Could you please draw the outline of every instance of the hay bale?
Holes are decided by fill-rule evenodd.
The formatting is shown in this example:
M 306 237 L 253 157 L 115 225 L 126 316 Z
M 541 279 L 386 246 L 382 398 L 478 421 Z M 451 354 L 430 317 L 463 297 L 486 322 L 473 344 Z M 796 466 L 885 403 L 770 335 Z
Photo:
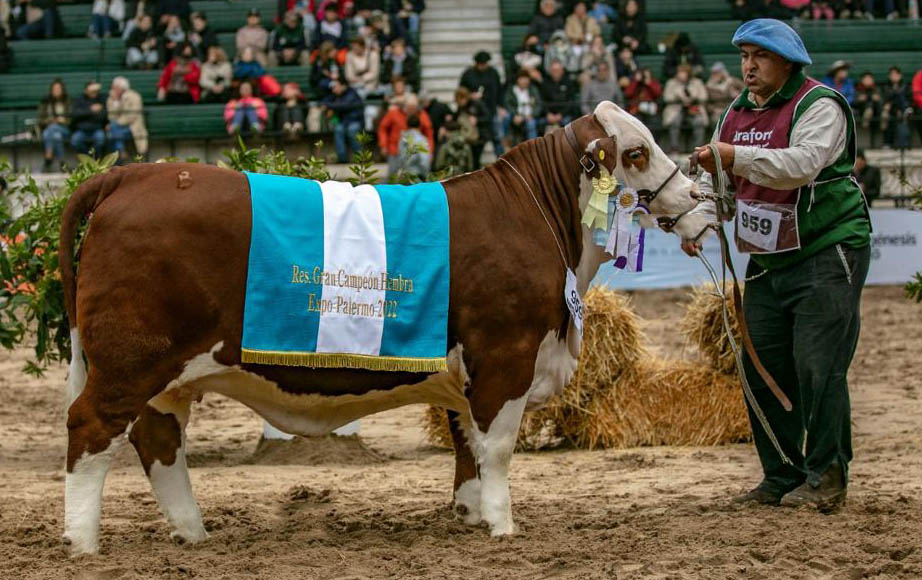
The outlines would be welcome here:
M 693 288 L 691 300 L 680 323 L 681 332 L 689 342 L 696 345 L 700 353 L 713 369 L 728 375 L 736 373 L 736 361 L 723 325 L 722 300 L 716 293 L 716 286 L 709 284 Z M 742 345 L 741 333 L 734 308 L 735 301 L 733 297 L 732 288 L 728 287 L 728 304 L 730 325 L 737 344 Z
M 600 396 L 591 401 L 584 413 L 575 415 L 560 426 L 563 435 L 580 448 L 618 448 L 657 445 L 713 445 L 744 441 L 750 437 L 749 426 L 740 386 L 737 379 L 705 367 L 698 362 L 650 358 L 642 361 L 631 371 L 624 373 Z

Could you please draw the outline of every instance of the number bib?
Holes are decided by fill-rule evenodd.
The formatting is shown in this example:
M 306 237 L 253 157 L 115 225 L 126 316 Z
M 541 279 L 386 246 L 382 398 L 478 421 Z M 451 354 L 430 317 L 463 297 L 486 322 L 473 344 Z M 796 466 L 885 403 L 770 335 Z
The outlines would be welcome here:
M 736 220 L 736 234 L 735 239 L 738 250 L 743 253 L 770 254 L 792 250 L 800 247 L 797 219 L 796 204 L 787 204 L 767 203 L 752 199 L 744 201 L 737 199 Z

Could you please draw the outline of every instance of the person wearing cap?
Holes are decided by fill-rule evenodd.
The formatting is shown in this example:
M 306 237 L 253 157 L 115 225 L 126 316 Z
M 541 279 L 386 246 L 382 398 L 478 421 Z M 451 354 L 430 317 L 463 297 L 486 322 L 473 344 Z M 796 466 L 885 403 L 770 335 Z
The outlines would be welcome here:
M 474 55 L 474 65 L 466 69 L 463 73 L 460 80 L 460 86 L 469 90 L 472 99 L 481 101 L 485 106 L 492 129 L 491 137 L 493 142 L 495 153 L 499 157 L 503 152 L 502 140 L 504 136 L 502 127 L 503 121 L 507 113 L 500 105 L 502 97 L 502 83 L 496 69 L 490 66 L 491 56 L 488 52 L 481 50 Z M 479 159 L 475 158 L 475 166 L 479 165 Z
M 834 89 L 845 97 L 846 101 L 851 105 L 855 97 L 855 87 L 853 82 L 849 75 L 850 63 L 843 60 L 837 60 L 830 66 L 826 76 L 822 79 L 822 83 Z
M 267 66 L 268 60 L 267 49 L 269 33 L 261 25 L 261 20 L 260 11 L 256 8 L 251 8 L 247 14 L 246 24 L 237 30 L 235 38 L 235 42 L 238 58 L 244 51 L 247 47 L 253 49 L 255 58 L 263 67 Z
M 790 464 L 785 463 L 750 406 L 750 423 L 765 477 L 758 486 L 735 501 L 788 506 L 812 506 L 824 511 L 844 503 L 852 450 L 847 372 L 857 343 L 860 321 L 860 298 L 870 259 L 870 217 L 864 196 L 851 175 L 856 156 L 855 123 L 849 106 L 843 95 L 806 76 L 802 69 L 812 61 L 795 30 L 775 19 L 756 19 L 739 26 L 731 42 L 740 49 L 745 88 L 721 117 L 712 139 L 736 196 L 735 239 L 738 250 L 750 254 L 743 307 L 755 353 L 791 401 L 794 410 L 786 412 L 758 374 L 749 356 L 744 353 L 744 369 L 757 401 Z M 696 148 L 702 168 L 715 173 L 715 160 L 708 146 Z M 699 186 L 704 194 L 713 190 L 711 175 L 704 175 Z M 682 248 L 691 255 L 700 245 L 695 240 L 683 240 Z M 712 201 L 700 204 L 698 212 L 714 211 Z
M 708 113 L 710 127 L 716 126 L 723 113 L 740 93 L 744 87 L 742 80 L 729 74 L 725 64 L 718 61 L 711 66 L 709 77 L 705 84 L 708 95 L 706 108 Z
M 101 86 L 99 82 L 90 81 L 85 84 L 84 92 L 74 100 L 71 121 L 72 126 L 71 145 L 77 152 L 87 154 L 92 150 L 95 155 L 99 157 L 105 153 L 106 137 L 105 129 L 108 123 L 105 100 L 100 93 Z

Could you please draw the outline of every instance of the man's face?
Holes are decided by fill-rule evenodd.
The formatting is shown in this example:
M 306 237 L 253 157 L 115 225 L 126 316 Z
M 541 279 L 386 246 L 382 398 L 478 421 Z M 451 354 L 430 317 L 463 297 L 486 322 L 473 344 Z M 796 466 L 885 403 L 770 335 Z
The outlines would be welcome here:
M 861 83 L 864 86 L 869 88 L 873 86 L 874 84 L 874 79 L 873 75 L 865 74 L 867 75 L 862 76 Z
M 854 168 L 857 172 L 863 170 L 866 165 L 866 161 L 864 157 L 858 156 L 855 161 Z
M 530 85 L 530 81 L 529 77 L 525 76 L 519 76 L 516 80 L 516 84 L 519 88 L 524 89 Z
M 260 17 L 255 15 L 251 15 L 247 17 L 247 25 L 251 27 L 255 27 L 260 25 Z
M 478 70 L 482 72 L 482 71 L 486 71 L 488 67 L 489 66 L 487 62 L 476 62 L 475 67 Z
M 599 64 L 598 68 L 597 75 L 598 80 L 604 81 L 608 80 L 610 73 L 609 65 L 603 62 Z
M 559 62 L 555 61 L 550 68 L 550 74 L 551 78 L 557 81 L 561 80 L 564 75 L 564 69 L 563 65 Z
M 338 81 L 332 83 L 331 87 L 334 94 L 338 96 L 343 94 L 345 91 L 345 85 Z
M 896 84 L 900 83 L 902 80 L 902 72 L 895 70 L 891 70 L 888 75 L 891 83 Z
M 404 111 L 407 116 L 410 116 L 418 113 L 418 104 L 411 102 L 407 102 L 404 107 Z
M 781 87 L 790 75 L 792 70 L 792 64 L 777 54 L 752 44 L 743 44 L 740 48 L 742 70 L 744 83 L 751 92 L 760 97 L 766 98 L 770 96 Z
M 555 2 L 551 1 L 543 0 L 540 6 L 541 12 L 546 16 L 553 16 L 555 12 Z
M 334 22 L 337 20 L 338 16 L 336 11 L 334 10 L 326 10 L 324 13 L 324 17 L 327 22 Z
M 287 27 L 291 29 L 296 28 L 298 23 L 298 19 L 297 15 L 291 12 L 287 12 L 284 18 L 284 22 Z
M 405 45 L 401 42 L 394 42 L 391 47 L 392 54 L 399 56 L 403 56 L 405 52 Z
M 143 31 L 147 31 L 151 29 L 152 25 L 152 19 L 148 16 L 144 16 L 141 20 L 139 24 L 139 28 Z
M 687 70 L 683 68 L 679 68 L 676 73 L 676 78 L 679 82 L 684 83 L 688 82 L 689 78 L 689 74 Z
M 204 30 L 206 24 L 204 20 L 198 17 L 193 17 L 192 22 L 193 26 L 196 31 L 200 31 Z
M 114 83 L 110 86 L 110 94 L 116 98 L 116 99 L 120 98 L 123 92 L 122 88 Z
M 86 87 L 85 92 L 86 96 L 92 99 L 98 96 L 101 87 L 97 84 L 91 84 Z

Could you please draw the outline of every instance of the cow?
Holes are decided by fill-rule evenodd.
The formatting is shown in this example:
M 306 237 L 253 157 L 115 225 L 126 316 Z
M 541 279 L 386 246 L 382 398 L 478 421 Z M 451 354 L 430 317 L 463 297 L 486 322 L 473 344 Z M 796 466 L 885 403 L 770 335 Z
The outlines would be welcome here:
M 494 537 L 514 533 L 508 481 L 509 466 L 523 411 L 539 407 L 564 388 L 575 371 L 581 340 L 563 296 L 567 265 L 574 270 L 581 295 L 608 255 L 591 241 L 581 218 L 601 166 L 648 201 L 652 217 L 676 218 L 696 206 L 695 186 L 661 150 L 644 124 L 608 101 L 565 128 L 516 146 L 490 167 L 444 181 L 450 225 L 447 371 L 425 373 L 312 368 L 241 363 L 241 341 L 251 224 L 249 183 L 242 173 L 202 164 L 140 164 L 117 168 L 88 180 L 75 191 L 63 211 L 60 244 L 60 270 L 72 344 L 68 381 L 64 540 L 73 554 L 97 553 L 103 483 L 117 448 L 127 439 L 135 448 L 175 541 L 196 543 L 207 537 L 186 469 L 184 430 L 193 404 L 209 391 L 239 400 L 282 431 L 308 436 L 321 435 L 362 416 L 418 402 L 447 408 L 456 456 L 453 510 L 468 525 L 486 524 Z M 80 222 L 89 215 L 89 227 L 79 251 L 79 277 L 74 272 L 75 238 Z M 697 232 L 696 220 L 681 220 L 674 230 L 686 239 Z

